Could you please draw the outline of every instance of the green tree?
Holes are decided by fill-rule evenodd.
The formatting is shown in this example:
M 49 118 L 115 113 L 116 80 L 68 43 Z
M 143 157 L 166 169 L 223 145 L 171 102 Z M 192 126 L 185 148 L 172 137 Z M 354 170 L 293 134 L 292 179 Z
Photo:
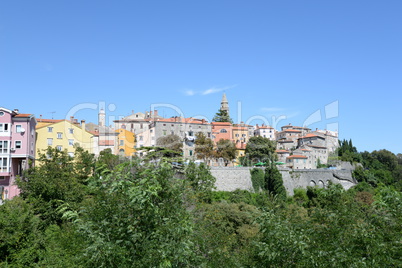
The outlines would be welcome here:
M 213 118 L 212 121 L 215 122 L 226 122 L 233 123 L 233 122 L 228 113 L 226 110 L 222 110 L 220 109 Z
M 88 160 L 89 167 L 83 166 L 81 162 L 76 161 L 66 153 L 68 151 L 60 151 L 54 148 L 49 147 L 44 153 L 39 153 L 38 164 L 34 167 L 28 170 L 24 175 L 17 183 L 21 191 L 21 197 L 31 204 L 32 204 L 35 210 L 35 214 L 39 214 L 41 218 L 49 224 L 59 222 L 61 222 L 58 209 L 62 203 L 66 202 L 73 206 L 77 206 L 84 198 L 87 193 L 86 182 L 91 172 L 92 160 Z M 78 155 L 85 152 L 78 150 L 76 154 L 77 159 L 83 159 Z
M 286 200 L 286 190 L 283 184 L 283 179 L 281 174 L 277 168 L 274 164 L 271 164 L 266 167 L 265 172 L 265 189 L 282 200 Z
M 201 165 L 197 165 L 193 162 L 190 162 L 185 169 L 185 177 L 189 184 L 198 202 L 209 201 L 206 199 L 210 199 L 210 193 L 215 187 L 216 178 L 212 176 L 209 167 L 204 163 L 199 164 Z
M 226 166 L 233 160 L 236 158 L 236 147 L 234 143 L 230 140 L 224 139 L 220 139 L 217 143 L 216 153 L 216 157 L 218 158 L 222 158 L 224 161 Z
M 175 173 L 170 164 L 164 163 L 157 166 L 150 166 L 142 164 L 138 161 L 119 164 L 113 171 L 102 173 L 107 175 L 94 178 L 95 183 L 90 183 L 91 190 L 94 194 L 92 198 L 86 200 L 78 210 L 66 210 L 63 217 L 72 221 L 80 235 L 86 238 L 81 257 L 87 267 L 172 267 L 189 266 L 193 253 L 192 243 L 190 237 L 192 230 L 192 224 L 187 211 L 183 204 L 184 196 L 184 180 L 175 177 Z
M 205 163 L 208 159 L 209 159 L 213 158 L 214 154 L 214 146 L 213 141 L 209 138 L 207 138 L 203 132 L 199 132 L 196 134 L 195 147 L 195 152 L 198 159 L 203 159 Z
M 157 146 L 161 147 L 174 151 L 178 152 L 182 152 L 183 150 L 183 142 L 179 136 L 174 134 L 170 134 L 172 135 L 168 135 L 160 137 L 157 139 L 156 144 Z
M 263 137 L 259 136 L 255 136 L 250 138 L 246 146 L 246 154 L 254 163 L 263 162 L 271 163 L 277 160 L 277 156 L 275 150 L 276 150 L 276 146 L 275 142 Z

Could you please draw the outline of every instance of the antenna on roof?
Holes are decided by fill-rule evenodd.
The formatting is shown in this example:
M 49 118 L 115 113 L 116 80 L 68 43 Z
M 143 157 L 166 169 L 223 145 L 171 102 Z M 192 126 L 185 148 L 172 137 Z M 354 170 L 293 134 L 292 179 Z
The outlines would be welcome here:
M 52 119 L 55 119 L 53 117 L 54 113 L 57 113 L 54 111 L 49 113 L 53 114 L 52 115 Z

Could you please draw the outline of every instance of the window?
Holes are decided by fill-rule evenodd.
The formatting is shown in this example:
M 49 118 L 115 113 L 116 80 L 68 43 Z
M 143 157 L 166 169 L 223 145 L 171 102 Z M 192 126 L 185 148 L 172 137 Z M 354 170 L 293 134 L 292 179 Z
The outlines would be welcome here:
M 47 144 L 48 146 L 52 146 L 53 144 L 53 139 L 52 138 L 48 138 L 47 140 Z
M 16 149 L 20 149 L 22 145 L 22 141 L 15 141 L 15 147 Z
M 227 130 L 225 129 L 221 129 L 220 132 L 223 133 L 227 133 Z
M 69 131 L 70 134 L 73 134 L 74 133 L 74 129 L 72 128 L 70 128 Z
M 4 112 L 2 111 L 0 111 L 0 116 L 3 116 L 4 114 Z
M 9 168 L 8 163 L 9 162 L 7 157 L 0 157 L 0 172 L 9 172 Z
M 62 132 L 57 132 L 57 137 L 58 139 L 62 139 Z
M 22 131 L 22 125 L 16 125 L 16 133 L 21 133 Z
M 9 146 L 8 141 L 0 141 L 0 153 L 8 153 L 8 148 Z
M 48 127 L 48 132 L 53 132 L 53 127 Z
M 211 134 L 212 133 L 208 132 L 208 138 L 211 138 Z
M 8 132 L 8 124 L 6 123 L 0 123 L 0 132 Z
M 62 146 L 60 145 L 59 144 L 56 148 L 57 150 L 62 151 Z
M 246 134 L 242 134 L 242 137 L 246 137 Z
M 143 136 L 139 136 L 139 140 L 142 141 L 143 141 Z
M 120 140 L 120 141 L 119 145 L 122 146 L 124 146 L 124 140 Z
M 235 134 L 235 137 L 239 137 L 239 134 Z
M 140 129 L 143 129 L 143 123 L 140 124 Z
M 74 144 L 74 140 L 72 139 L 70 139 L 68 140 L 69 146 L 73 146 Z
M 188 134 L 189 136 L 193 136 L 193 131 L 189 131 Z
M 171 131 L 171 135 L 174 135 L 174 131 Z
M 192 156 L 193 155 L 193 151 L 191 150 L 189 150 L 189 156 Z

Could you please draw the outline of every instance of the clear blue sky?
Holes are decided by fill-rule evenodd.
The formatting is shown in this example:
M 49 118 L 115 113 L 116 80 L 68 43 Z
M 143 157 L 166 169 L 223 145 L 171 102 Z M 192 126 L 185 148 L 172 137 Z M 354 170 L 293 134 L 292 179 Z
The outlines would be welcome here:
M 360 151 L 384 148 L 402 154 L 402 1 L 359 1 L 289 1 L 217 1 L 135 1 L 8 0 L 0 2 L 0 106 L 50 118 L 64 118 L 72 110 L 79 119 L 96 122 L 98 105 L 104 102 L 109 116 L 125 116 L 134 111 L 146 111 L 154 104 L 164 104 L 157 109 L 164 116 L 175 116 L 173 106 L 182 111 L 186 117 L 201 116 L 211 119 L 218 109 L 223 91 L 227 94 L 233 119 L 239 121 L 238 103 L 241 103 L 241 120 L 248 122 L 253 118 L 265 118 L 277 128 L 290 122 L 295 125 L 307 124 L 312 128 L 339 128 L 340 138 L 351 138 Z M 263 121 L 253 120 L 253 124 Z

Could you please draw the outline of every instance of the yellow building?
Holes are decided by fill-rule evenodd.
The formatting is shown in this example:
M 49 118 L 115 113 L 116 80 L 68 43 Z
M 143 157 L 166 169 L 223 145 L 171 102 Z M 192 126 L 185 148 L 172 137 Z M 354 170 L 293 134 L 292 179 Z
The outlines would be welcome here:
M 132 132 L 122 128 L 119 129 L 115 131 L 118 133 L 118 146 L 117 144 L 119 156 L 120 155 L 128 156 L 132 156 L 135 155 L 136 150 L 135 149 L 135 142 L 136 142 L 135 138 L 135 134 Z
M 74 156 L 75 148 L 74 150 L 74 145 L 77 144 L 86 150 L 92 153 L 93 148 L 92 144 L 92 140 L 93 134 L 85 130 L 85 120 L 81 120 L 81 124 L 76 121 L 78 120 L 64 120 L 42 119 L 40 118 L 36 127 L 36 147 L 37 151 L 36 154 L 36 158 L 38 158 L 38 152 L 42 152 L 48 148 L 48 146 L 62 150 L 66 150 L 70 156 Z

